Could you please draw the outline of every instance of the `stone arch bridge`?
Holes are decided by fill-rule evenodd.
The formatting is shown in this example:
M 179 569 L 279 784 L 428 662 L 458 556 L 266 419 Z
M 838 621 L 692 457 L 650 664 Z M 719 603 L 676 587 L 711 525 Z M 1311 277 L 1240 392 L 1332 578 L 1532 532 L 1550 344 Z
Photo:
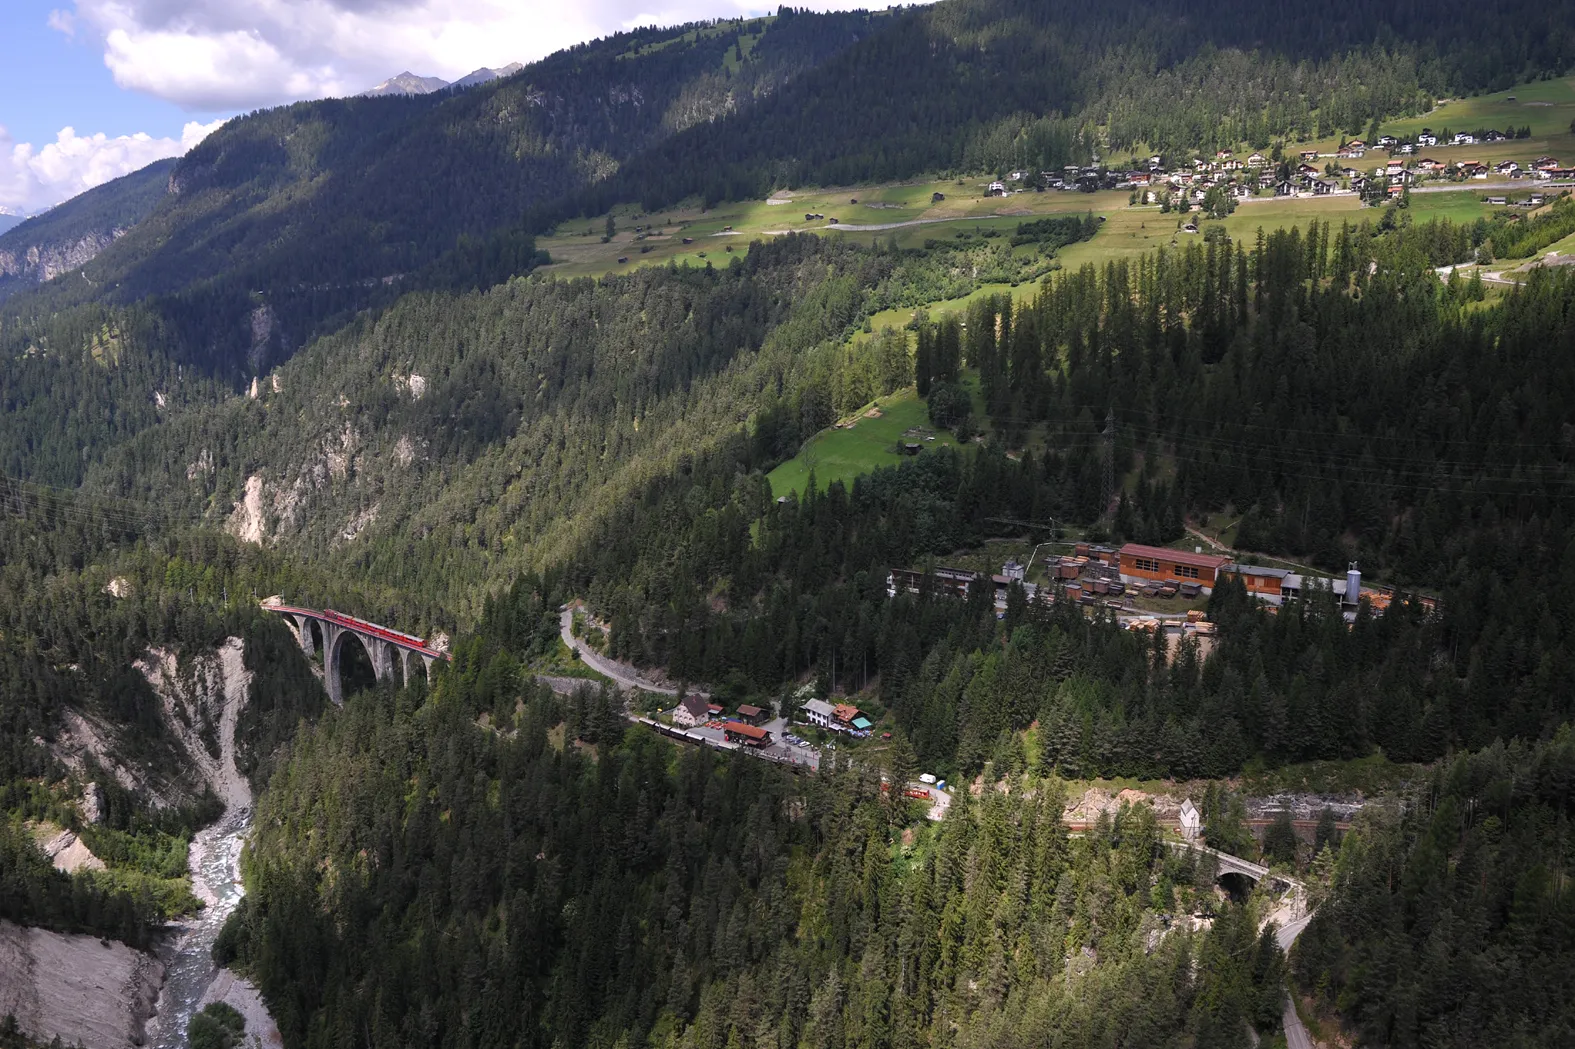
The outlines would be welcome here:
M 262 608 L 292 621 L 301 645 L 309 657 L 317 654 L 312 624 L 316 623 L 322 635 L 324 680 L 329 697 L 336 705 L 343 702 L 340 666 L 342 648 L 347 638 L 355 638 L 367 652 L 377 680 L 386 681 L 392 676 L 396 657 L 399 661 L 402 682 L 409 682 L 412 657 L 418 657 L 428 678 L 435 662 L 451 658 L 446 652 L 430 647 L 423 638 L 395 631 L 384 626 L 330 610 L 318 610 L 264 601 Z

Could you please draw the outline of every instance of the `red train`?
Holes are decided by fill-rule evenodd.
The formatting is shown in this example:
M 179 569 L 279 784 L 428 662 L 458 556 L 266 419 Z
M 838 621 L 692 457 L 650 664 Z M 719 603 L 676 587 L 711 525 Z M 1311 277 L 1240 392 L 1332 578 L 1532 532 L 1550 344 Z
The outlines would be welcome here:
M 320 611 L 292 606 L 274 605 L 273 610 L 283 612 L 302 614 L 325 620 L 352 629 L 447 659 L 447 654 L 428 648 L 424 638 L 392 630 L 374 623 L 328 609 Z

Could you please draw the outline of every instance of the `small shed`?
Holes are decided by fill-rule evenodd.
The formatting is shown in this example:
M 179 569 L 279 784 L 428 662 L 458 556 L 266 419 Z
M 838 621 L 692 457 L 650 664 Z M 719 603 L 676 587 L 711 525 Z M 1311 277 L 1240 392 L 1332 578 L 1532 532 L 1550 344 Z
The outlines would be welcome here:
M 1189 840 L 1196 839 L 1199 835 L 1201 827 L 1201 814 L 1189 797 L 1183 803 L 1180 809 L 1180 828 L 1183 837 Z
M 765 718 L 765 711 L 755 705 L 743 704 L 738 707 L 736 711 L 737 717 L 741 720 L 752 725 L 759 725 Z

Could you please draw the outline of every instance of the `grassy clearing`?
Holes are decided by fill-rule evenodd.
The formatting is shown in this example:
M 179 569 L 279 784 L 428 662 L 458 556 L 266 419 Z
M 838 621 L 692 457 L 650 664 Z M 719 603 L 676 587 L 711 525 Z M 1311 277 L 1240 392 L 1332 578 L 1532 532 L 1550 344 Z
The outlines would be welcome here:
M 812 439 L 798 455 L 779 466 L 768 475 L 774 498 L 807 491 L 809 475 L 812 469 L 821 490 L 837 479 L 850 486 L 855 478 L 880 466 L 895 464 L 903 457 L 894 448 L 908 430 L 913 429 L 935 436 L 933 442 L 920 436 L 909 439 L 922 444 L 927 452 L 942 446 L 956 446 L 955 437 L 943 430 L 937 431 L 930 426 L 925 405 L 912 387 L 875 401 L 871 407 L 881 414 L 869 418 L 870 407 L 846 423 L 822 432 Z

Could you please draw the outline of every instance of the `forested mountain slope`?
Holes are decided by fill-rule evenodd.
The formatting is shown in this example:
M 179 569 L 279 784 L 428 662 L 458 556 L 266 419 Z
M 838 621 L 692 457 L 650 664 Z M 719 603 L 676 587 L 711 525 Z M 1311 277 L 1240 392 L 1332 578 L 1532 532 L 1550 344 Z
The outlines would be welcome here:
M 169 177 L 177 162 L 173 159 L 161 161 L 88 191 L 0 234 L 0 300 L 85 264 L 148 216 L 167 194 Z
M 45 318 L 76 303 L 142 304 L 164 328 L 170 356 L 234 384 L 287 358 L 310 337 L 417 283 L 418 271 L 463 241 L 518 222 L 524 211 L 611 175 L 627 158 L 663 136 L 750 104 L 870 31 L 871 15 L 802 15 L 782 23 L 755 22 L 625 33 L 560 52 L 504 79 L 464 91 L 405 97 L 328 99 L 259 112 L 232 121 L 182 157 L 168 177 L 170 194 L 144 223 L 94 262 L 90 281 L 56 283 L 14 308 L 26 317 Z M 535 256 L 524 246 L 502 263 L 502 276 L 530 269 Z

